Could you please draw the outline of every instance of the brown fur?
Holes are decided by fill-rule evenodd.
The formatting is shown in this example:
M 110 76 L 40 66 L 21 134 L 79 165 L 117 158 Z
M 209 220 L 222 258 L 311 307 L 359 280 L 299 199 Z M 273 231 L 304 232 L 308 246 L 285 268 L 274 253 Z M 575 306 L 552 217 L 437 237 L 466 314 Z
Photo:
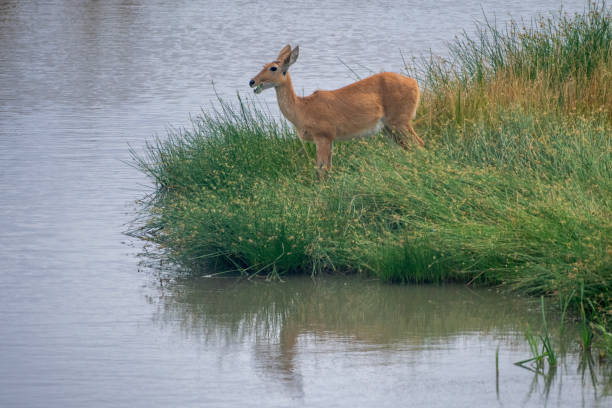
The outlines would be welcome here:
M 424 142 L 413 129 L 411 123 L 415 116 L 420 97 L 420 93 L 416 80 L 396 73 L 380 73 L 333 91 L 317 91 L 306 97 L 298 97 L 294 90 L 288 68 L 296 61 L 299 51 L 298 47 L 292 50 L 288 44 L 280 53 L 277 60 L 265 65 L 261 72 L 249 84 L 258 92 L 271 87 L 275 88 L 280 109 L 283 114 L 296 128 L 300 137 L 304 140 L 315 142 L 317 149 L 317 170 L 320 176 L 331 167 L 332 145 L 334 140 L 347 140 L 367 133 L 375 129 L 378 124 L 382 123 L 385 132 L 391 136 L 402 148 L 407 148 L 408 135 L 420 146 L 424 146 Z M 275 72 L 270 69 L 276 67 Z

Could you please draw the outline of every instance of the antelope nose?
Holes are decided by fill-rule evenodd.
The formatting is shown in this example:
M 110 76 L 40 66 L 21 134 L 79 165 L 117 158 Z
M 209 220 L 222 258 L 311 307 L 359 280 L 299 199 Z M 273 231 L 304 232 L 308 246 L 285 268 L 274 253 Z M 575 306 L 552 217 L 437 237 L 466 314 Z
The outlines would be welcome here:
M 252 78 L 249 83 L 250 87 L 254 87 L 253 86 L 255 82 Z

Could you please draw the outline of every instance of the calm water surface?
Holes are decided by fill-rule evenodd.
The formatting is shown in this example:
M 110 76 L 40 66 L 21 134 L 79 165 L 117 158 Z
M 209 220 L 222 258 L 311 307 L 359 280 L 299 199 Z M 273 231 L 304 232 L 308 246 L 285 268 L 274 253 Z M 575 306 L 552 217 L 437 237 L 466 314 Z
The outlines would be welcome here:
M 573 357 L 548 380 L 510 364 L 528 356 L 519 328 L 538 313 L 522 301 L 464 288 L 396 287 L 361 281 L 293 279 L 286 284 L 239 284 L 226 280 L 179 280 L 161 285 L 150 271 L 139 270 L 139 245 L 122 234 L 133 214 L 135 200 L 147 192 L 147 181 L 129 165 L 128 143 L 138 149 L 155 134 L 164 135 L 166 127 L 187 125 L 189 115 L 209 108 L 217 96 L 233 99 L 237 92 L 251 96 L 247 81 L 287 43 L 300 44 L 300 61 L 291 69 L 298 93 L 344 86 L 354 77 L 341 60 L 363 76 L 382 70 L 397 71 L 402 68 L 402 55 L 444 54 L 444 43 L 463 30 L 470 31 L 483 12 L 504 22 L 511 15 L 529 20 L 541 12 L 560 9 L 559 1 L 406 2 L 394 1 L 259 2 L 167 1 L 0 1 L 0 304 L 0 407 L 165 406 L 369 406 L 542 406 L 610 406 L 609 388 L 586 381 Z M 496 347 L 500 347 L 501 375 L 496 387 L 494 360 Z M 275 111 L 274 93 L 268 92 L 257 99 Z M 566 11 L 582 10 L 583 2 L 565 2 Z

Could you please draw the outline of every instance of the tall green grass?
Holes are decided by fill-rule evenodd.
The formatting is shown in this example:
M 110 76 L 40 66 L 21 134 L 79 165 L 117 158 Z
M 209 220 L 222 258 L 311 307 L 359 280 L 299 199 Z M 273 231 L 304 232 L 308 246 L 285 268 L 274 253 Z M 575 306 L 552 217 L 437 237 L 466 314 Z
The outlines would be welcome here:
M 529 24 L 519 21 L 513 21 L 503 27 L 499 27 L 487 20 L 477 25 L 476 34 L 470 36 L 464 33 L 449 45 L 449 58 L 443 59 L 432 56 L 417 67 L 417 76 L 421 77 L 429 92 L 425 92 L 419 116 L 426 126 L 437 131 L 452 123 L 461 125 L 485 120 L 489 126 L 496 123 L 495 117 L 499 107 L 518 106 L 537 115 L 547 112 L 552 112 L 562 117 L 581 115 L 590 117 L 603 116 L 609 123 L 612 119 L 612 26 L 611 9 L 604 3 L 589 3 L 583 14 L 570 15 L 560 13 L 538 19 Z
M 242 100 L 236 106 L 220 102 L 218 110 L 196 116 L 192 128 L 175 131 L 149 144 L 145 154 L 134 154 L 135 163 L 153 181 L 155 192 L 143 201 L 143 217 L 132 234 L 155 243 L 165 257 L 194 271 L 235 271 L 250 275 L 332 272 L 362 272 L 395 282 L 461 282 L 479 284 L 499 284 L 534 295 L 550 295 L 570 297 L 581 290 L 606 329 L 612 305 L 612 181 L 612 90 L 610 85 L 612 33 L 610 9 L 605 4 L 592 6 L 581 15 L 555 17 L 523 30 L 516 22 L 503 30 L 486 23 L 476 37 L 458 39 L 451 49 L 456 60 L 451 64 L 429 60 L 422 74 L 427 80 L 418 119 L 418 131 L 428 142 L 428 149 L 403 151 L 382 137 L 334 145 L 334 166 L 328 179 L 319 183 L 314 173 L 314 146 L 304 145 L 286 123 L 276 121 Z

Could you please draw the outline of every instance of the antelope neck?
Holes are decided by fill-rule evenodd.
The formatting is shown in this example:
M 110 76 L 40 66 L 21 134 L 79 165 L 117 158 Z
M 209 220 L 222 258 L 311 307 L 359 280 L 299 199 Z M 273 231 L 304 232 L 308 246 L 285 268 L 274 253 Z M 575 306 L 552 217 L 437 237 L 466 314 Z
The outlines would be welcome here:
M 282 114 L 292 123 L 296 126 L 298 126 L 298 119 L 297 106 L 299 103 L 299 97 L 295 94 L 289 72 L 287 72 L 285 81 L 280 85 L 275 88 L 277 96 L 277 101 Z

